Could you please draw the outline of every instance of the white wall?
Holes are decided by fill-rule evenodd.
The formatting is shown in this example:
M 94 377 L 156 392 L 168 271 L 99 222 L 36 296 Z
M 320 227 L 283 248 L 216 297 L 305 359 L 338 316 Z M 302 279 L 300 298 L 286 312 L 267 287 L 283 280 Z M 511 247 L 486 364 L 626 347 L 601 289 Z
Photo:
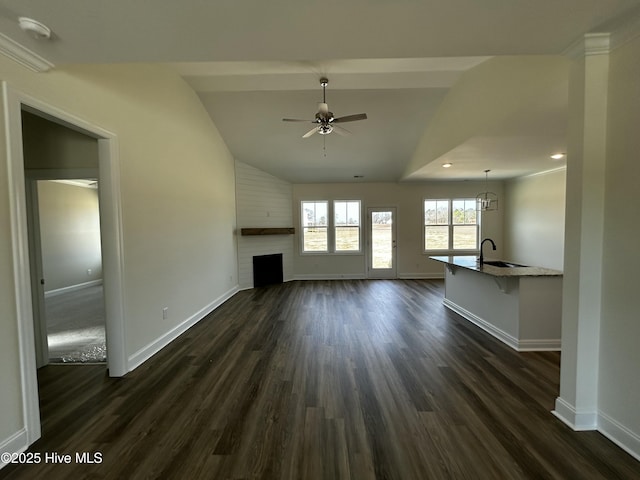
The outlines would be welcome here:
M 496 56 L 467 71 L 449 91 L 434 117 L 429 123 L 404 174 L 409 176 L 470 139 L 495 136 L 504 136 L 508 132 L 512 135 L 529 135 L 528 126 L 543 124 L 562 142 L 566 127 L 565 119 L 560 115 L 552 117 L 547 114 L 549 105 L 566 105 L 569 60 L 562 56 L 523 55 L 519 56 Z M 522 111 L 531 112 L 525 119 L 521 116 Z M 554 125 L 549 124 L 551 118 L 556 118 Z
M 304 200 L 362 200 L 363 222 L 365 221 L 367 207 L 397 207 L 397 273 L 399 278 L 443 278 L 443 264 L 428 259 L 428 255 L 423 253 L 423 200 L 427 198 L 474 198 L 480 192 L 485 190 L 486 185 L 484 181 L 476 182 L 402 183 L 349 183 L 327 184 L 297 184 L 293 186 L 293 206 L 296 235 L 294 246 L 294 275 L 299 278 L 364 278 L 366 274 L 366 264 L 364 252 L 360 254 L 301 254 L 300 223 L 300 202 Z M 482 237 L 491 237 L 496 242 L 498 250 L 486 256 L 500 258 L 503 251 L 502 210 L 483 213 L 482 228 Z M 503 194 L 502 182 L 489 182 L 489 187 L 501 198 Z M 363 233 L 367 230 L 363 224 Z
M 240 228 L 286 228 L 294 226 L 292 214 L 292 185 L 262 171 L 236 160 L 236 190 L 238 241 L 238 275 L 240 288 L 253 288 L 253 256 L 279 253 L 283 253 L 283 276 L 285 281 L 292 279 L 293 275 L 293 235 L 274 235 L 240 236 Z
M 133 65 L 77 66 L 62 67 L 44 74 L 36 74 L 0 55 L 0 80 L 9 82 L 13 88 L 78 118 L 114 133 L 118 139 L 122 214 L 125 340 L 125 350 L 130 367 L 152 354 L 159 341 L 170 339 L 173 330 L 211 308 L 237 290 L 237 259 L 235 233 L 235 190 L 233 159 L 194 91 L 174 72 L 166 67 L 140 64 Z M 4 147 L 0 151 L 0 369 L 2 384 L 0 395 L 0 446 L 13 442 L 25 427 L 21 399 L 20 363 L 12 251 L 12 234 L 7 151 Z M 5 115 L 0 115 L 0 145 L 7 145 Z M 163 319 L 162 310 L 165 305 L 168 309 L 168 319 Z
M 50 181 L 38 181 L 38 193 L 40 228 L 43 267 L 46 292 L 102 279 L 102 269 L 100 235 L 100 223 L 98 199 L 98 189 L 88 188 Z
M 600 356 L 598 382 L 598 393 L 600 420 L 600 429 L 606 433 L 615 435 L 635 450 L 636 457 L 640 459 L 640 350 L 637 343 L 640 338 L 640 318 L 638 303 L 639 283 L 636 276 L 640 269 L 640 256 L 637 251 L 640 235 L 640 163 L 637 156 L 640 151 L 640 64 L 640 36 L 633 41 L 617 49 L 610 54 L 608 125 L 604 236 L 602 310 L 600 329 Z M 629 438 L 621 432 L 620 425 L 629 432 Z
M 522 177 L 506 182 L 503 206 L 505 211 L 504 227 L 505 259 L 524 264 L 562 270 L 564 258 L 564 239 L 566 170 L 562 168 L 540 174 Z

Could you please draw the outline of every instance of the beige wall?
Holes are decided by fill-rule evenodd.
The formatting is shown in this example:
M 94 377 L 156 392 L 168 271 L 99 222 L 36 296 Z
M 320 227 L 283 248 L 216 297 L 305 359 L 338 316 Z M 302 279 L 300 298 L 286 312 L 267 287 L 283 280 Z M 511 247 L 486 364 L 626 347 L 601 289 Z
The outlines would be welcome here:
M 560 115 L 550 116 L 545 113 L 550 106 L 541 103 L 541 99 L 564 106 L 567 100 L 567 76 L 569 61 L 563 56 L 498 56 L 485 61 L 464 74 L 447 94 L 423 135 L 409 165 L 405 171 L 405 175 L 410 175 L 472 138 L 477 137 L 513 135 L 528 135 L 528 125 L 544 125 L 550 134 L 562 139 L 566 126 L 565 119 Z M 523 111 L 532 112 L 525 118 L 519 115 Z M 558 118 L 555 124 L 550 124 L 550 118 Z
M 503 206 L 505 211 L 504 231 L 505 251 L 506 259 L 522 264 L 563 270 L 564 240 L 566 169 L 562 169 L 519 178 L 506 182 Z
M 38 193 L 41 247 L 46 292 L 102 279 L 101 247 L 100 242 L 100 222 L 98 198 L 98 189 L 88 188 L 50 181 L 38 181 Z
M 599 411 L 604 420 L 618 422 L 635 435 L 635 444 L 630 440 L 627 445 L 635 445 L 636 456 L 640 458 L 640 355 L 638 344 L 640 337 L 640 318 L 638 307 L 638 282 L 636 275 L 640 268 L 638 249 L 640 234 L 640 202 L 638 188 L 640 184 L 640 163 L 637 156 L 640 151 L 640 61 L 640 36 L 633 41 L 613 51 L 610 56 L 609 96 L 604 234 L 602 312 L 600 331 L 600 355 L 598 389 Z
M 358 199 L 362 201 L 363 223 L 367 207 L 397 207 L 397 273 L 399 277 L 416 278 L 430 278 L 443 277 L 443 265 L 430 259 L 423 252 L 423 200 L 427 198 L 455 198 L 474 197 L 480 192 L 485 190 L 486 184 L 482 182 L 440 182 L 438 183 L 349 183 L 327 184 L 295 184 L 293 190 L 293 206 L 296 231 L 294 246 L 294 274 L 299 277 L 366 277 L 366 263 L 364 253 L 356 255 L 347 254 L 300 254 L 300 202 L 304 200 L 343 200 Z M 492 212 L 485 212 L 482 222 L 482 237 L 490 237 L 495 240 L 498 250 L 490 255 L 499 258 L 503 251 L 502 210 Z M 501 182 L 489 182 L 490 189 L 501 197 L 503 193 Z
M 0 55 L 0 80 L 9 82 L 13 88 L 78 118 L 114 133 L 118 138 L 123 229 L 125 348 L 126 355 L 130 358 L 237 287 L 237 265 L 235 232 L 234 160 L 193 90 L 174 72 L 162 66 L 144 65 L 77 66 L 59 68 L 45 74 L 35 74 Z M 0 148 L 0 307 L 0 412 L 0 443 L 19 433 L 24 428 L 20 395 L 21 387 L 12 249 L 12 242 L 6 148 Z M 3 114 L 0 118 L 0 145 L 6 144 Z M 163 320 L 162 307 L 168 307 L 168 318 Z

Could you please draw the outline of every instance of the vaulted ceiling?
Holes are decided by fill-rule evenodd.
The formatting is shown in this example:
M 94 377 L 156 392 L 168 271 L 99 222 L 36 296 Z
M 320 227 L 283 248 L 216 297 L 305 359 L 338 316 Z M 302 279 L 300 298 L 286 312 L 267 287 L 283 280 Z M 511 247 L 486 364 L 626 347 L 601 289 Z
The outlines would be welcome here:
M 219 0 L 207 3 L 200 0 L 111 1 L 83 0 L 0 0 L 0 33 L 50 61 L 59 68 L 76 63 L 161 62 L 177 70 L 196 91 L 235 158 L 292 182 L 345 182 L 360 174 L 368 181 L 435 180 L 482 178 L 487 167 L 500 179 L 553 168 L 548 154 L 566 149 L 567 73 L 559 75 L 557 62 L 549 62 L 556 80 L 545 82 L 544 66 L 537 69 L 540 89 L 509 73 L 509 66 L 539 56 L 559 56 L 584 35 L 631 13 L 637 14 L 640 0 L 365 0 L 305 2 L 298 0 Z M 318 78 L 328 76 L 327 103 L 336 116 L 366 112 L 369 119 L 344 125 L 353 135 L 301 136 L 314 125 L 282 122 L 282 117 L 312 119 L 323 97 Z M 44 23 L 55 32 L 50 42 L 37 41 L 20 30 L 16 20 L 23 15 Z M 493 77 L 485 72 L 493 67 L 508 73 L 494 77 L 499 85 L 493 92 L 481 83 Z M 487 99 L 503 89 L 509 94 L 497 95 L 491 103 L 474 100 L 473 92 Z M 443 125 L 461 132 L 457 135 L 438 131 Z M 465 107 L 475 128 L 466 127 Z M 447 161 L 454 165 L 447 170 L 440 166 Z M 447 114 L 457 109 L 457 118 Z M 516 91 L 522 83 L 522 97 Z

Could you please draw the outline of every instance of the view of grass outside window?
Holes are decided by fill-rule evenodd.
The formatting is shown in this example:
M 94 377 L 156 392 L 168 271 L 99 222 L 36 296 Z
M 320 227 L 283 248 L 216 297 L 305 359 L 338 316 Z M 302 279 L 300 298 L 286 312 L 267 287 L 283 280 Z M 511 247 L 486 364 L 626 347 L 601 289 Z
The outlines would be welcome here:
M 371 225 L 372 261 L 371 266 L 375 269 L 387 269 L 392 267 L 393 258 L 392 260 L 393 239 L 392 226 L 393 218 L 391 212 L 371 212 Z
M 478 225 L 475 199 L 442 199 L 432 200 L 424 200 L 425 242 L 425 251 L 444 250 L 476 250 L 478 241 Z
M 301 215 L 303 243 L 303 252 L 328 252 L 328 201 L 303 201 L 301 207 Z
M 335 238 L 335 252 L 356 252 L 360 251 L 360 201 L 334 201 L 334 214 L 335 222 L 334 226 Z

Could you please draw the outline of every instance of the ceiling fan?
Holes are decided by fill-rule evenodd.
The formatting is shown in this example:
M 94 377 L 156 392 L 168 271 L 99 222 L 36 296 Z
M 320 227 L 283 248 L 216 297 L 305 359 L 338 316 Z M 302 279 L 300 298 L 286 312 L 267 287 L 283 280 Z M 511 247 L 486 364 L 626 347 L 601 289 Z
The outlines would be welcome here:
M 346 136 L 352 133 L 336 124 L 350 122 L 367 119 L 366 113 L 357 114 L 340 117 L 334 117 L 334 113 L 330 111 L 326 102 L 326 88 L 328 84 L 328 80 L 325 76 L 319 80 L 323 90 L 323 102 L 318 104 L 318 110 L 313 120 L 308 120 L 284 118 L 283 121 L 288 122 L 308 122 L 316 124 L 313 129 L 303 135 L 303 138 L 307 138 L 316 133 L 326 135 L 335 132 L 341 135 Z

